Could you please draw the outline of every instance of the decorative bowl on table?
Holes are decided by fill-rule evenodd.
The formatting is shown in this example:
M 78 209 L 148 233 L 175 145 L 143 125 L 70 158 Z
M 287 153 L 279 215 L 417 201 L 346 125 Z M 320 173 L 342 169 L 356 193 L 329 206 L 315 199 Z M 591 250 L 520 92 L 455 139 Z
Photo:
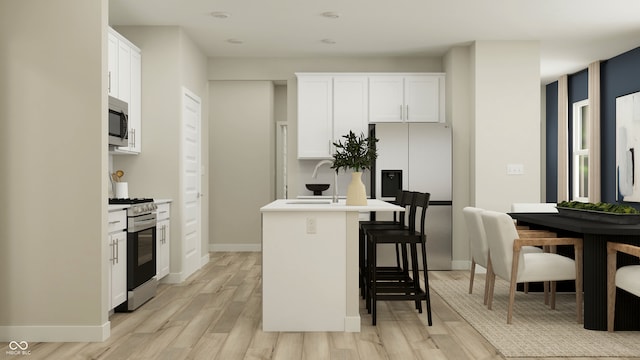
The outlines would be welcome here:
M 330 186 L 329 184 L 307 184 L 305 185 L 308 190 L 312 191 L 314 196 L 321 196 L 323 191 L 327 190 Z

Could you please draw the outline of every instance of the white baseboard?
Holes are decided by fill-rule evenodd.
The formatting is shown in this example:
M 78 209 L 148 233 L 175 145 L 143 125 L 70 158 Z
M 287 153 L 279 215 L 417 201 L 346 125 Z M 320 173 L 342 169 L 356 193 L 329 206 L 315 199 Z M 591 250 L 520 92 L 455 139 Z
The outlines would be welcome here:
M 209 251 L 214 252 L 261 252 L 261 244 L 209 244 Z
M 201 268 L 208 264 L 210 260 L 210 256 L 208 252 L 201 257 L 200 269 Z
M 169 273 L 168 275 L 161 279 L 162 284 L 163 283 L 172 284 L 176 284 L 180 283 L 184 280 L 182 277 L 182 272 L 178 272 L 180 273 Z
M 361 330 L 361 320 L 360 316 L 346 316 L 345 319 L 345 332 L 360 332 Z
M 0 326 L 0 342 L 22 341 L 31 342 L 102 342 L 106 340 L 110 337 L 111 323 L 108 321 L 102 325 L 92 326 Z
M 455 260 L 453 261 L 452 262 L 452 270 L 469 270 L 471 267 L 471 261 L 465 260 Z

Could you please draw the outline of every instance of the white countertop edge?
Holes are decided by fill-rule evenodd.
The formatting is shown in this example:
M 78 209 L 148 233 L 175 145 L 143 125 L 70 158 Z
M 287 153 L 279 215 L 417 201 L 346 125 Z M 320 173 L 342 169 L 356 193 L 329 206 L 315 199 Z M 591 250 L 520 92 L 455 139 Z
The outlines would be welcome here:
M 174 200 L 170 199 L 154 199 L 154 202 L 157 204 L 170 203 Z
M 311 211 L 320 212 L 361 212 L 384 211 L 405 211 L 404 208 L 387 202 L 376 199 L 368 199 L 368 204 L 365 206 L 347 206 L 342 198 L 337 204 L 331 203 L 320 203 L 316 204 L 312 203 L 303 203 L 306 201 L 302 199 L 279 199 L 259 209 L 262 212 L 307 212 Z M 328 199 L 318 200 L 318 202 L 325 201 Z

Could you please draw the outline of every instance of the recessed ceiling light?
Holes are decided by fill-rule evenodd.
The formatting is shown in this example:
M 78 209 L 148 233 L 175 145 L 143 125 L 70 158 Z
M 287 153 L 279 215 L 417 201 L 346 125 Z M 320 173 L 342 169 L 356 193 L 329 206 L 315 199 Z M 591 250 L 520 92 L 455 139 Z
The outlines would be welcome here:
M 322 39 L 321 42 L 327 44 L 336 44 L 336 41 L 332 39 Z
M 215 18 L 222 19 L 226 19 L 232 16 L 231 15 L 231 14 L 227 12 L 216 11 L 211 13 L 211 16 Z
M 233 44 L 242 44 L 243 42 L 242 40 L 238 39 L 231 38 L 233 39 L 228 39 L 227 42 Z
M 340 15 L 339 13 L 330 11 L 331 12 L 323 12 L 321 15 L 324 17 L 329 18 L 336 19 L 340 17 Z

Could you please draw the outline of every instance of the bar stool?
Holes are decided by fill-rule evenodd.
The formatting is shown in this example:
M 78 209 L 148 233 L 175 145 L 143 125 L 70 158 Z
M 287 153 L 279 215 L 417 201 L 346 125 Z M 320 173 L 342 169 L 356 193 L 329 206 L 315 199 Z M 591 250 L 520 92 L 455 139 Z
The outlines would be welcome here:
M 376 326 L 376 301 L 400 301 L 413 300 L 418 311 L 422 313 L 422 301 L 426 301 L 427 309 L 428 326 L 432 326 L 432 319 L 427 266 L 426 247 L 425 220 L 430 197 L 430 193 L 414 193 L 410 206 L 408 225 L 405 229 L 374 229 L 366 232 L 368 273 L 366 298 L 367 308 L 372 315 L 372 324 Z M 402 270 L 392 273 L 379 272 L 377 265 L 377 244 L 395 244 L 403 249 Z M 419 268 L 422 264 L 424 273 L 425 289 L 423 290 L 420 285 L 420 277 Z M 416 229 L 417 212 L 420 211 L 420 223 L 419 230 Z M 421 265 L 418 256 L 417 250 L 417 244 L 421 245 Z M 407 246 L 410 252 L 411 268 L 409 272 Z
M 393 216 L 393 220 L 381 221 L 359 221 L 359 269 L 361 293 L 362 298 L 366 298 L 366 281 L 368 270 L 366 258 L 366 232 L 375 229 L 405 229 L 405 212 L 394 212 Z M 406 209 L 409 205 L 413 197 L 413 193 L 405 190 L 399 190 L 393 203 Z M 396 267 L 390 267 L 378 268 L 379 271 L 390 272 L 395 272 L 402 271 L 399 252 L 399 244 L 396 247 Z

